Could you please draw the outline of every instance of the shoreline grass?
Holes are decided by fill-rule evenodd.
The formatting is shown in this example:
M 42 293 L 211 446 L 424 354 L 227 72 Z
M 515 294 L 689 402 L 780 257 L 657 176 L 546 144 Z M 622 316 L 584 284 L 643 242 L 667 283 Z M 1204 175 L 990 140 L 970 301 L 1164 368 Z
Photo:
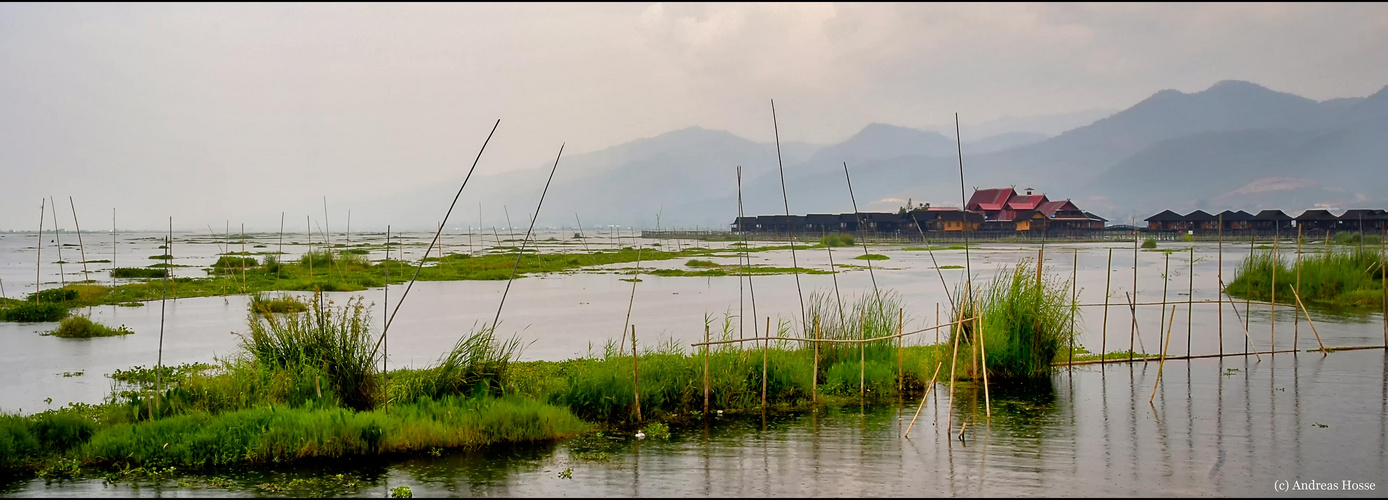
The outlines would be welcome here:
M 1382 267 L 1384 263 L 1376 249 L 1336 248 L 1326 252 L 1302 253 L 1299 294 L 1306 307 L 1317 307 L 1329 309 L 1372 310 L 1382 307 Z M 1276 301 L 1280 303 L 1296 304 L 1294 292 L 1297 288 L 1297 273 L 1294 254 L 1290 260 L 1283 254 L 1274 259 L 1271 251 L 1253 253 L 1240 263 L 1233 280 L 1227 284 L 1227 292 L 1234 297 L 1271 301 L 1273 276 L 1276 275 Z
M 117 328 L 113 328 L 92 321 L 84 316 L 69 316 L 61 321 L 56 329 L 43 334 L 63 338 L 85 338 L 108 337 L 133 334 L 134 332 L 123 325 Z

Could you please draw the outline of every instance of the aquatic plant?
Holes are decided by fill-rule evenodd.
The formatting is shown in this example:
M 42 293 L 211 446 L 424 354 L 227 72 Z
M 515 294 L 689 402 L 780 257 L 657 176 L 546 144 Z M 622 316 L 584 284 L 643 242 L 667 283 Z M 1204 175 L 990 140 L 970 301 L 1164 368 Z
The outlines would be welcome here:
M 64 303 L 78 300 L 80 294 L 78 289 L 67 287 L 53 289 L 43 290 L 37 293 L 31 293 L 26 296 L 27 302 L 52 303 Z
M 64 305 L 46 302 L 42 303 L 29 303 L 14 303 L 0 308 L 0 321 L 25 322 L 46 322 L 57 321 L 69 315 L 69 309 Z
M 1153 238 L 1149 237 L 1142 242 L 1141 248 L 1146 249 L 1153 249 L 1157 248 L 1157 241 Z
M 1382 273 L 1385 263 L 1375 249 L 1343 248 L 1317 253 L 1303 253 L 1301 261 L 1299 294 L 1306 306 L 1365 308 L 1382 306 Z M 1233 296 L 1267 301 L 1272 299 L 1272 281 L 1276 273 L 1276 302 L 1295 304 L 1296 300 L 1293 291 L 1297 289 L 1297 273 L 1294 256 L 1279 255 L 1275 260 L 1271 251 L 1252 253 L 1241 262 L 1232 281 L 1228 283 L 1227 292 Z
M 119 267 L 111 270 L 111 277 L 116 278 L 162 278 L 169 275 L 169 271 L 165 269 L 139 268 Z
M 496 340 L 493 327 L 483 327 L 460 338 L 449 352 L 443 356 L 435 366 L 422 370 L 404 373 L 391 382 L 391 401 L 411 401 L 423 398 L 439 398 L 458 394 L 476 396 L 500 396 L 505 394 L 509 385 L 508 368 L 520 354 L 521 346 L 519 339 L 515 337 L 500 342 Z
M 284 313 L 293 313 L 304 312 L 308 310 L 309 306 L 299 299 L 293 296 L 282 294 L 273 298 L 262 292 L 258 292 L 252 295 L 248 307 L 251 312 L 259 314 Z
M 869 253 L 867 254 L 861 255 L 854 257 L 854 259 L 861 260 L 889 260 L 890 257 L 880 254 L 875 254 Z
M 952 332 L 952 338 L 960 335 L 960 352 L 970 352 L 976 339 L 981 338 L 986 356 L 988 376 L 996 379 L 1045 377 L 1051 373 L 1053 361 L 1062 348 L 1068 346 L 1073 334 L 1070 317 L 1079 310 L 1071 300 L 1070 283 L 1051 275 L 1039 277 L 1030 259 L 1025 259 L 1009 270 L 1004 266 L 989 284 L 967 292 L 964 286 L 955 287 L 955 301 L 962 309 L 951 316 L 952 322 L 964 319 L 962 327 Z M 971 373 L 972 377 L 980 377 L 981 373 Z
M 86 316 L 68 316 L 60 322 L 58 328 L 45 334 L 63 338 L 82 338 L 105 337 L 124 335 L 135 333 L 123 325 L 117 328 L 112 328 L 92 321 Z
M 855 244 L 854 236 L 847 234 L 839 234 L 829 234 L 822 237 L 819 244 L 830 247 L 851 246 Z
M 253 357 L 255 362 L 264 366 L 299 373 L 318 373 L 323 377 L 321 385 L 331 388 L 344 405 L 353 409 L 362 410 L 374 407 L 379 394 L 376 384 L 376 365 L 372 350 L 374 345 L 370 333 L 370 315 L 360 297 L 349 299 L 345 307 L 335 308 L 330 300 L 325 306 L 320 293 L 316 293 L 309 312 L 280 315 L 266 315 L 253 312 L 248 315 L 248 332 L 240 335 L 242 349 Z

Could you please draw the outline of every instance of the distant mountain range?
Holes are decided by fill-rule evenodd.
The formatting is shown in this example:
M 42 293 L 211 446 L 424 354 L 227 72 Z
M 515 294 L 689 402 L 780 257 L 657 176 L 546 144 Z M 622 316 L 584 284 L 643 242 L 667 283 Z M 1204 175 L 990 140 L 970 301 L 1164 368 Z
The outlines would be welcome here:
M 780 153 L 788 202 L 784 202 L 775 144 L 753 142 L 727 132 L 692 127 L 563 159 L 544 204 L 540 226 L 574 226 L 576 212 L 586 226 L 615 225 L 645 227 L 674 227 L 708 226 L 726 228 L 737 211 L 736 166 L 742 165 L 742 199 L 746 214 L 799 213 L 852 211 L 844 170 L 847 162 L 859 210 L 893 211 L 909 199 L 939 206 L 960 204 L 959 159 L 961 148 L 967 190 L 995 186 L 1032 187 L 1054 199 L 1070 198 L 1082 208 L 1121 223 L 1169 208 L 1177 211 L 1278 208 L 1293 214 L 1312 207 L 1339 209 L 1388 206 L 1388 87 L 1368 97 L 1317 101 L 1239 81 L 1222 81 L 1199 93 L 1162 90 L 1129 108 L 1052 137 L 1034 132 L 1004 133 L 962 143 L 937 132 L 873 123 L 841 143 L 823 146 L 783 142 Z M 477 225 L 477 202 L 483 203 L 483 225 L 504 224 L 500 207 L 505 206 L 515 227 L 524 228 L 549 171 L 547 167 L 474 178 L 449 226 Z M 398 221 L 440 217 L 457 188 L 451 184 L 370 201 L 358 212 Z

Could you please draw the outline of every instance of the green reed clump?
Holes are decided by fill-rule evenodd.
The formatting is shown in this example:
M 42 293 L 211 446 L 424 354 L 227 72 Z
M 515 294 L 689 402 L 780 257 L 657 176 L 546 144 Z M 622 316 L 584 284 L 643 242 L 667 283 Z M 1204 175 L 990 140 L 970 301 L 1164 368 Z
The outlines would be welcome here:
M 1078 310 L 1071 300 L 1070 283 L 1057 277 L 1048 275 L 1038 279 L 1030 259 L 1025 259 L 1010 271 L 1004 267 L 989 284 L 967 293 L 963 286 L 955 288 L 955 303 L 961 305 L 964 324 L 952 333 L 961 342 L 960 351 L 971 350 L 976 338 L 981 338 L 986 356 L 986 367 L 990 378 L 998 379 L 1046 377 L 1051 373 L 1052 363 L 1062 348 L 1068 346 L 1072 337 L 1071 318 Z M 951 321 L 959 321 L 959 314 L 954 314 Z M 982 374 L 969 374 L 976 378 Z
M 283 313 L 296 313 L 308 311 L 309 306 L 299 299 L 293 296 L 282 294 L 276 297 L 272 297 L 262 292 L 258 292 L 252 295 L 248 308 L 253 313 L 260 314 Z
M 123 325 L 117 328 L 112 328 L 92 321 L 84 316 L 72 316 L 62 320 L 59 324 L 58 328 L 45 334 L 63 338 L 82 338 L 105 337 L 124 335 L 135 333 Z
M 27 303 L 11 304 L 0 308 L 0 321 L 23 322 L 46 322 L 57 321 L 65 317 L 70 313 L 65 305 L 46 302 L 42 303 Z
M 818 322 L 820 339 L 853 340 L 876 338 L 897 334 L 898 313 L 902 308 L 902 301 L 894 290 L 884 290 L 879 293 L 865 292 L 856 296 L 843 297 L 831 291 L 814 291 L 807 298 L 807 316 L 809 323 L 806 336 L 814 337 L 814 325 Z M 820 369 L 824 370 L 841 361 L 852 361 L 856 367 L 861 358 L 880 359 L 895 358 L 896 339 L 884 339 L 863 344 L 827 343 L 820 344 Z M 811 349 L 812 345 L 805 343 L 800 348 Z M 859 384 L 854 376 L 854 388 Z
M 54 303 L 63 303 L 75 301 L 79 299 L 80 294 L 78 290 L 73 288 L 64 287 L 62 288 L 43 290 L 37 293 L 31 293 L 26 296 L 27 302 Z
M 0 414 L 0 470 L 23 467 L 26 463 L 44 452 L 38 438 L 35 434 L 29 420 L 23 416 L 10 414 Z
M 224 255 L 219 257 L 212 267 L 215 272 L 224 272 L 233 271 L 240 272 L 241 270 L 255 267 L 260 263 L 253 257 L 245 257 L 229 255 Z
M 1157 248 L 1157 241 L 1153 238 L 1149 237 L 1142 242 L 1141 248 L 1146 249 L 1153 249 Z
M 370 315 L 360 297 L 350 299 L 343 308 L 334 308 L 330 300 L 325 306 L 320 294 L 316 293 L 309 312 L 281 315 L 269 315 L 253 313 L 248 315 L 248 333 L 240 335 L 242 349 L 253 357 L 255 363 L 269 368 L 293 371 L 301 367 L 322 373 L 321 385 L 332 390 L 346 407 L 361 410 L 373 407 L 379 395 L 370 326 Z
M 821 245 L 832 247 L 851 246 L 855 244 L 854 236 L 847 234 L 829 234 L 822 237 L 820 241 Z
M 392 381 L 391 400 L 400 401 L 412 401 L 422 398 L 440 398 L 450 395 L 459 394 L 479 396 L 503 396 L 512 384 L 509 378 L 509 367 L 518 358 L 522 345 L 517 337 L 498 342 L 495 336 L 493 327 L 484 327 L 460 338 L 449 352 L 443 356 L 435 366 L 423 370 L 413 371 Z
M 859 260 L 888 260 L 891 258 L 881 254 L 877 254 L 867 253 L 869 254 L 860 255 L 853 258 Z
M 112 466 L 174 466 L 197 467 L 275 463 L 314 457 L 332 458 L 383 453 L 416 452 L 434 448 L 468 448 L 502 442 L 546 441 L 585 432 L 589 426 L 564 409 L 525 398 L 447 398 L 391 405 L 390 409 L 359 411 L 336 408 L 258 407 L 218 414 L 190 413 L 137 424 L 117 424 L 96 434 L 82 452 L 90 462 Z
M 121 267 L 111 269 L 111 276 L 114 278 L 163 278 L 169 276 L 169 271 L 165 269 L 137 268 Z
M 1303 253 L 1301 261 L 1299 295 L 1306 306 L 1368 308 L 1382 305 L 1382 275 L 1384 262 L 1376 249 L 1344 248 L 1317 253 Z M 1297 275 L 1294 253 L 1290 258 L 1280 255 L 1276 258 L 1269 252 L 1254 252 L 1241 262 L 1232 281 L 1228 283 L 1227 290 L 1230 295 L 1258 300 L 1272 300 L 1272 276 L 1276 275 L 1276 302 L 1295 304 L 1293 290 L 1297 290 Z
M 708 268 L 719 267 L 719 264 L 706 260 L 692 259 L 687 261 L 685 265 L 689 267 Z

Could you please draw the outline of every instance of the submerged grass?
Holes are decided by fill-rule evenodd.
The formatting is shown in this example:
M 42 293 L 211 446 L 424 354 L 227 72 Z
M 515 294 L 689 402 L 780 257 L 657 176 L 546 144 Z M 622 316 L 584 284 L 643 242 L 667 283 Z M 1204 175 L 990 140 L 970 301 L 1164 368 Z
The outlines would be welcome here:
M 1329 308 L 1369 309 L 1381 307 L 1383 303 L 1382 274 L 1384 263 L 1376 249 L 1347 248 L 1318 253 L 1302 253 L 1299 294 L 1307 307 L 1318 306 Z M 1297 274 L 1294 255 L 1289 259 L 1283 254 L 1274 259 L 1272 251 L 1255 253 L 1244 259 L 1239 266 L 1234 279 L 1226 287 L 1229 294 L 1237 297 L 1268 301 L 1272 300 L 1272 282 L 1275 273 L 1277 282 L 1276 302 L 1295 304 L 1294 291 L 1297 287 Z
M 119 267 L 111 270 L 111 277 L 116 278 L 142 278 L 146 279 L 155 278 L 163 278 L 168 276 L 168 269 L 139 268 Z

